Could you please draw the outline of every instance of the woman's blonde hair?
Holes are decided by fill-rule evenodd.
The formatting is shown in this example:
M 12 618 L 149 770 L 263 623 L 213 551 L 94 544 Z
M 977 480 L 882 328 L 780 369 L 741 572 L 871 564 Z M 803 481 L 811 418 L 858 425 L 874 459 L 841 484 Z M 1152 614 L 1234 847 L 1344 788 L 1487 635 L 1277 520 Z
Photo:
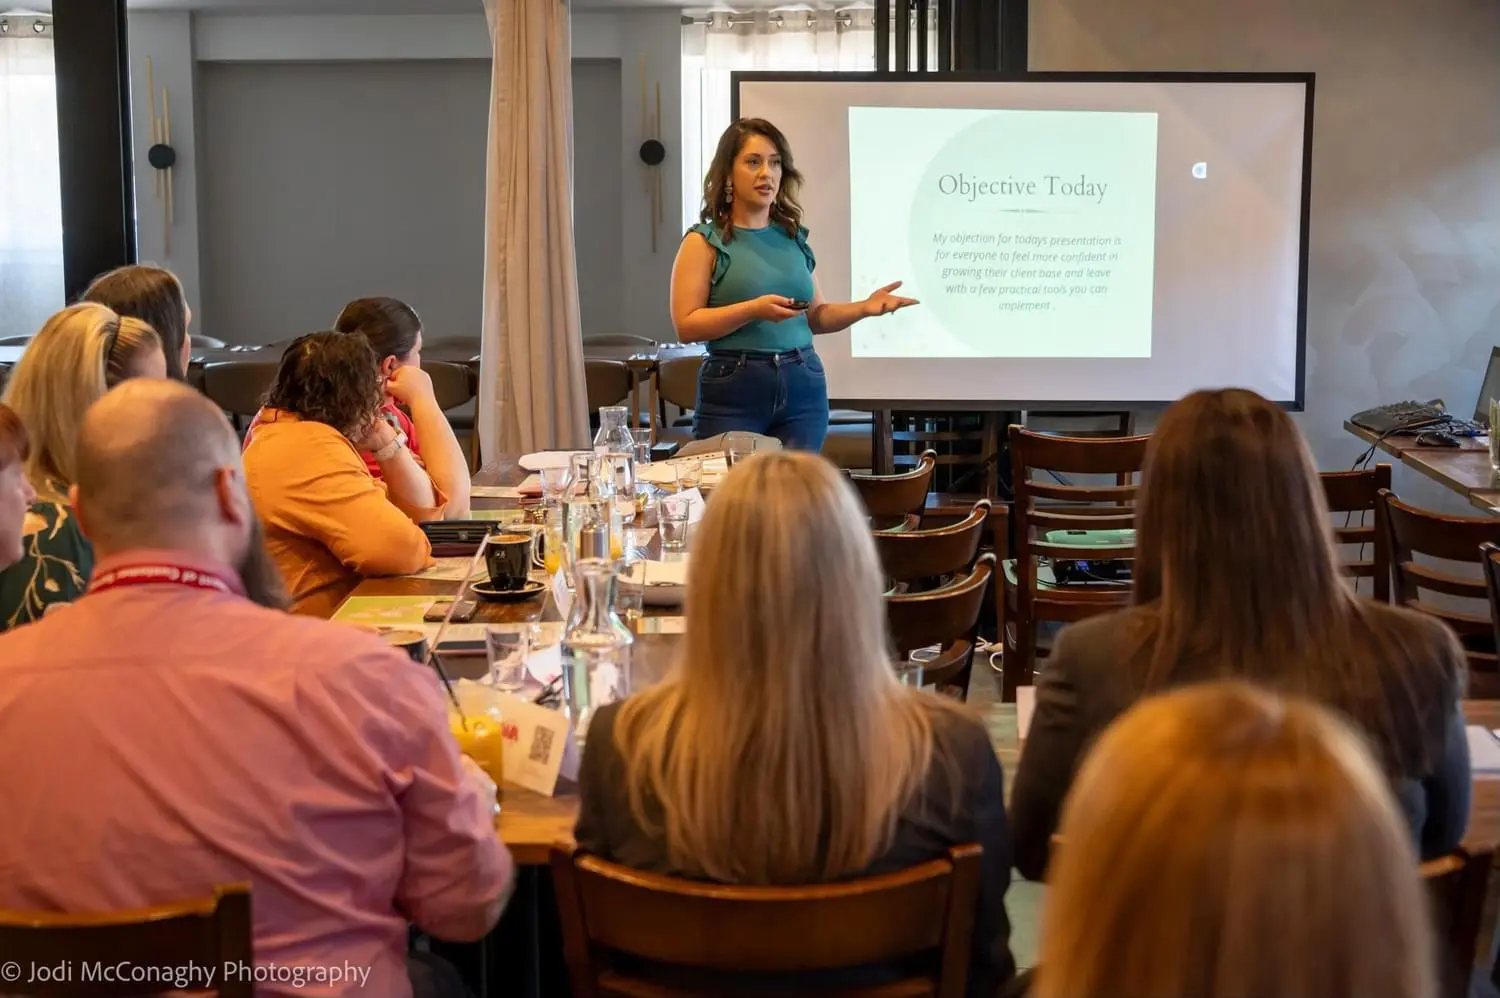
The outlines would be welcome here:
M 1425 899 L 1409 829 L 1390 793 L 1389 786 L 1355 729 L 1311 701 L 1281 697 L 1235 681 L 1201 684 L 1141 702 L 1112 724 L 1086 759 L 1066 803 L 1051 871 L 1034 992 L 1035 998 L 1099 998 L 1112 994 L 1158 998 L 1234 998 L 1270 996 L 1429 998 L 1435 991 Z
M 77 432 L 86 409 L 112 386 L 133 376 L 143 355 L 163 350 L 160 340 L 150 326 L 136 319 L 123 319 L 102 305 L 82 302 L 52 315 L 28 346 L 6 387 L 5 400 L 18 414 L 32 437 L 25 472 L 34 489 L 44 498 L 64 501 L 68 488 L 74 481 L 74 457 Z
M 685 873 L 734 884 L 798 884 L 836 878 L 862 870 L 891 844 L 902 809 L 912 800 L 935 759 L 952 757 L 934 738 L 934 715 L 942 699 L 903 689 L 892 671 L 879 563 L 864 510 L 832 465 L 812 454 L 768 451 L 738 464 L 716 492 L 696 533 L 689 570 L 685 637 L 672 677 L 625 702 L 614 733 L 626 763 L 629 797 L 637 822 L 650 833 L 663 835 L 672 865 Z

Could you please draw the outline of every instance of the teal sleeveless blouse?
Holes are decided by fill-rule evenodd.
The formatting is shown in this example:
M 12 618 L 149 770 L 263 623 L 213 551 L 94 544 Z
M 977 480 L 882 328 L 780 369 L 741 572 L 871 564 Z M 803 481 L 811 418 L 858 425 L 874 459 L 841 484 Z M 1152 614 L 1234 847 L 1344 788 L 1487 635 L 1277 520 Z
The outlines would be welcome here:
M 772 293 L 809 302 L 814 295 L 813 271 L 817 262 L 807 242 L 808 229 L 800 228 L 795 239 L 777 224 L 758 229 L 735 228 L 733 240 L 725 244 L 712 224 L 702 223 L 688 230 L 702 236 L 716 252 L 708 302 L 709 307 L 727 306 Z M 778 323 L 756 319 L 730 334 L 707 345 L 711 352 L 744 351 L 783 352 L 812 346 L 813 335 L 805 312 Z

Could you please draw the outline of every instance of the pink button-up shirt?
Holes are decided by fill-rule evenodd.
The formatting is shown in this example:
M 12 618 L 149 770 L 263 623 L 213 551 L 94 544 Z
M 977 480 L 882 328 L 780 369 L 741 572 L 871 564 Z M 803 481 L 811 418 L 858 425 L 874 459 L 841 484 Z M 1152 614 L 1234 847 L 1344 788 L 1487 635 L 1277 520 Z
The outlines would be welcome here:
M 130 909 L 207 896 L 217 884 L 251 882 L 256 961 L 263 979 L 259 994 L 409 996 L 405 957 L 408 920 L 441 937 L 447 925 L 473 925 L 475 909 L 499 896 L 514 868 L 497 836 L 488 802 L 464 772 L 435 676 L 375 638 L 343 625 L 268 611 L 234 594 L 162 584 L 94 592 L 38 622 L 0 636 L 0 802 L 0 909 L 79 913 Z M 234 578 L 226 569 L 174 552 L 145 552 L 99 561 L 95 577 L 126 564 L 173 563 Z M 353 969 L 341 984 L 319 983 L 319 968 Z M 279 968 L 302 968 L 301 987 Z

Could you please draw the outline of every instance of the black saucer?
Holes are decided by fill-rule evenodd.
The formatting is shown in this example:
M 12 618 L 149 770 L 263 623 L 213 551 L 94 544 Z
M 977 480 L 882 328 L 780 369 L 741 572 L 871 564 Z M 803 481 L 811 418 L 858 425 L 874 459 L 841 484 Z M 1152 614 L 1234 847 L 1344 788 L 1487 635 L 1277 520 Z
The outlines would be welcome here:
M 530 581 L 520 590 L 500 590 L 491 583 L 487 582 L 476 582 L 470 587 L 472 592 L 487 601 L 508 602 L 519 602 L 528 600 L 544 593 L 548 586 L 543 582 Z

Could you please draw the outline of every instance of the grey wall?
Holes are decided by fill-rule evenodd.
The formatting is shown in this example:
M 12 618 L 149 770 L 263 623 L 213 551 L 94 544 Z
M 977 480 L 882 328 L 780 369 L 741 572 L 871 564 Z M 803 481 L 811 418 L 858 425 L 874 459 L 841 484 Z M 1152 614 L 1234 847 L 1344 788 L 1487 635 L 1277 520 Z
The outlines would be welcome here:
M 200 63 L 201 237 L 205 325 L 196 331 L 235 343 L 265 343 L 330 326 L 345 301 L 365 295 L 388 294 L 410 301 L 423 317 L 429 339 L 479 335 L 483 271 L 483 214 L 490 69 L 488 61 L 453 59 L 440 61 Z M 622 296 L 620 63 L 616 59 L 575 63 L 575 201 L 578 226 L 584 333 L 616 331 Z
M 583 337 L 624 332 L 620 311 L 623 300 L 623 180 L 618 166 L 623 137 L 619 111 L 621 96 L 621 61 L 611 60 L 574 60 L 572 70 L 574 121 L 574 227 Z
M 483 211 L 489 65 L 478 61 L 319 64 L 201 64 L 202 234 L 204 297 L 213 326 L 201 332 L 232 342 L 264 343 L 331 326 L 344 302 L 360 296 L 388 294 L 408 301 L 422 314 L 429 339 L 477 335 L 483 260 Z
M 1031 67 L 1040 70 L 1310 70 L 1317 73 L 1311 214 L 1306 414 L 1299 418 L 1322 468 L 1349 467 L 1362 446 L 1340 428 L 1346 415 L 1381 402 L 1440 396 L 1465 416 L 1472 410 L 1491 347 L 1500 342 L 1500 4 L 1493 0 L 1239 0 L 1208 3 L 1194 0 L 1032 0 Z M 1398 469 L 1397 489 L 1426 505 L 1455 508 L 1455 499 L 1433 484 Z

